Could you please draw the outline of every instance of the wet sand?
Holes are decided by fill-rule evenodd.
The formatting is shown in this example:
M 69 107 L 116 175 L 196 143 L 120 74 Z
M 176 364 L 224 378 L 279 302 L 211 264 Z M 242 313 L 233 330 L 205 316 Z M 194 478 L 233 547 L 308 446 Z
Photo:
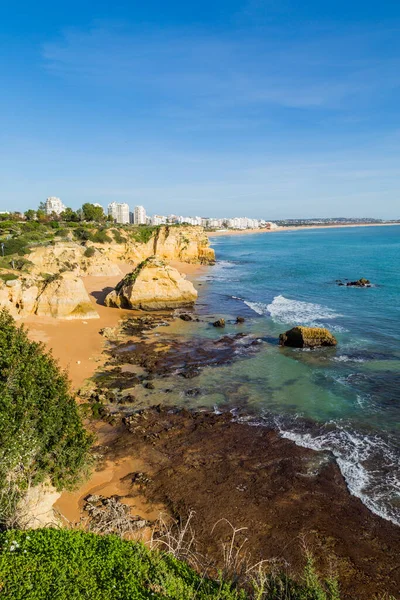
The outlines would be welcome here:
M 84 511 L 85 499 L 92 494 L 107 497 L 118 496 L 123 503 L 131 507 L 131 514 L 152 523 L 156 522 L 161 514 L 165 514 L 166 510 L 161 503 L 153 502 L 137 490 L 133 490 L 132 481 L 134 474 L 145 471 L 149 474 L 149 466 L 132 453 L 121 458 L 109 460 L 105 458 L 87 480 L 78 489 L 73 491 L 63 492 L 54 505 L 54 509 L 64 523 L 78 525 L 86 515 Z M 97 433 L 102 445 L 96 448 L 101 453 L 110 444 L 115 443 L 121 433 L 119 429 L 102 423 L 97 429 Z M 151 525 L 139 530 L 134 539 L 149 540 L 151 536 Z
M 347 224 L 325 225 L 307 225 L 295 226 L 279 227 L 272 229 L 264 229 L 256 228 L 258 229 L 235 230 L 223 230 L 212 232 L 206 232 L 209 238 L 230 235 L 240 235 L 260 233 L 270 233 L 301 230 L 316 229 L 348 228 L 361 227 L 373 227 L 398 226 L 400 223 L 361 223 L 357 224 Z

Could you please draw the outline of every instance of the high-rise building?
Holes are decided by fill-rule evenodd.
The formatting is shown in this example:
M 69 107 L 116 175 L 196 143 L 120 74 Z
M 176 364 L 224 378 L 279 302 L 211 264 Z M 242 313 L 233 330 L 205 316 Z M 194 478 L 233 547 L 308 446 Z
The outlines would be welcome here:
M 135 206 L 134 211 L 134 224 L 140 225 L 141 224 L 146 224 L 146 212 L 144 207 L 140 205 L 139 206 Z
M 129 205 L 126 203 L 121 203 L 113 202 L 108 205 L 108 215 L 112 216 L 116 223 L 126 224 L 130 222 L 129 215 Z
M 47 215 L 51 215 L 53 213 L 60 215 L 66 208 L 66 207 L 58 197 L 48 197 L 46 200 L 45 207 L 45 211 Z

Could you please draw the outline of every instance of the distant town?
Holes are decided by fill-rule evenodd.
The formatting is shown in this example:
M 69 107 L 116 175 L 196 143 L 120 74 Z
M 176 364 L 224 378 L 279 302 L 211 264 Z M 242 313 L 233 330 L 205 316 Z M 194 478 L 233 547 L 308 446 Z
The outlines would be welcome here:
M 398 223 L 400 220 L 385 220 L 373 218 L 340 218 L 288 219 L 272 221 L 245 217 L 229 217 L 217 218 L 205 216 L 186 216 L 173 214 L 165 215 L 156 214 L 148 216 L 144 206 L 138 205 L 131 210 L 129 204 L 125 203 L 112 202 L 107 205 L 107 212 L 99 203 L 85 203 L 80 209 L 74 210 L 66 206 L 59 197 L 49 197 L 35 210 L 29 209 L 23 213 L 16 212 L 12 213 L 7 211 L 0 212 L 0 220 L 10 217 L 31 220 L 58 220 L 74 222 L 84 221 L 111 222 L 117 224 L 125 224 L 157 226 L 167 224 L 184 224 L 204 227 L 209 230 L 227 230 L 267 229 L 271 230 L 281 227 L 310 226 L 344 224 L 361 224 Z

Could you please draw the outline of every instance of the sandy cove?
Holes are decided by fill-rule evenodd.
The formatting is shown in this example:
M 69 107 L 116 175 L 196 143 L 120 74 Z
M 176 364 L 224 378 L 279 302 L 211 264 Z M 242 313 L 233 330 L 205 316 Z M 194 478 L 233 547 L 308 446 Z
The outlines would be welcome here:
M 206 232 L 209 238 L 231 235 L 238 235 L 268 233 L 302 230 L 328 229 L 337 228 L 371 227 L 377 227 L 396 226 L 400 225 L 400 221 L 399 223 L 364 223 L 354 224 L 332 225 L 323 225 L 319 226 L 315 225 L 307 226 L 308 225 L 296 226 L 278 227 L 274 229 L 262 229 L 230 230 L 223 230 L 212 232 Z
M 115 327 L 124 316 L 131 316 L 138 312 L 106 307 L 103 302 L 106 295 L 120 280 L 122 275 L 112 277 L 90 276 L 81 278 L 95 308 L 99 315 L 99 319 L 82 319 L 68 320 L 32 317 L 27 318 L 21 321 L 27 328 L 30 339 L 42 342 L 50 349 L 62 368 L 67 370 L 73 390 L 77 390 L 91 377 L 104 361 L 104 339 L 99 333 L 102 328 Z M 55 504 L 55 508 L 65 521 L 71 523 L 78 523 L 83 515 L 84 498 L 93 493 L 106 496 L 119 495 L 127 505 L 132 506 L 132 511 L 149 521 L 155 521 L 164 510 L 163 504 L 148 501 L 144 496 L 136 493 L 134 499 L 130 494 L 128 481 L 123 479 L 129 474 L 143 470 L 143 462 L 131 455 L 115 460 L 100 460 L 96 469 L 85 483 L 72 492 L 64 492 Z M 120 431 L 106 424 L 100 422 L 89 427 L 96 435 L 100 449 L 112 442 L 119 436 Z M 182 263 L 174 260 L 171 265 L 189 278 L 208 268 L 197 264 Z M 132 270 L 132 265 L 120 262 L 119 267 L 124 275 Z M 139 533 L 145 540 L 150 536 L 149 528 Z

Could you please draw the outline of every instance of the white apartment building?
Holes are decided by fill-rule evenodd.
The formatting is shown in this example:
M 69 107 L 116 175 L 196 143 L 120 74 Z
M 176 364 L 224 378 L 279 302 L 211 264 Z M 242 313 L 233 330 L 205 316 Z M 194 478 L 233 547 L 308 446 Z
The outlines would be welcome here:
M 147 220 L 146 219 L 146 212 L 144 207 L 140 205 L 134 207 L 134 224 L 140 225 L 141 224 L 146 224 Z
M 56 197 L 48 197 L 46 200 L 45 207 L 45 211 L 47 215 L 51 215 L 53 213 L 60 215 L 66 208 L 66 207 L 62 202 L 60 198 Z
M 162 225 L 167 223 L 167 218 L 166 216 L 158 215 L 153 215 L 150 220 L 151 224 L 156 226 L 158 225 Z
M 108 205 L 108 215 L 112 216 L 116 223 L 126 224 L 129 223 L 129 205 L 126 203 L 121 203 L 113 202 Z

